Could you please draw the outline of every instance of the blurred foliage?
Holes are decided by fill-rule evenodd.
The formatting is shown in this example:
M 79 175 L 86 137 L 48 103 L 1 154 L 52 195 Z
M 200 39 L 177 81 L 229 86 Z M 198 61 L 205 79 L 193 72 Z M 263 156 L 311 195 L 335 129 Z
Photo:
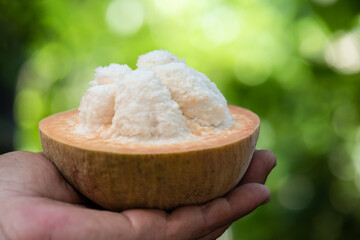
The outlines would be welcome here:
M 278 156 L 278 165 L 268 180 L 268 185 L 272 191 L 272 202 L 233 224 L 233 239 L 360 239 L 360 96 L 360 2 L 349 0 L 276 0 L 228 1 L 214 0 L 179 0 L 175 1 L 157 0 L 114 0 L 110 1 L 56 0 L 9 1 L 0 0 L 1 54 L 1 74 L 18 69 L 14 114 L 16 119 L 15 143 L 18 150 L 41 151 L 37 129 L 38 121 L 47 115 L 77 107 L 81 97 L 93 75 L 93 69 L 114 62 L 135 67 L 137 56 L 155 49 L 166 49 L 186 60 L 189 65 L 209 76 L 217 85 L 230 103 L 251 109 L 260 116 L 262 123 L 258 148 L 269 148 Z M 1 75 L 1 80 L 6 79 L 15 80 L 6 76 Z M 24 60 L 19 69 L 19 59 Z M 6 61 L 9 57 L 15 61 Z
M 1 104 L 0 121 L 0 153 L 6 152 L 13 149 L 13 141 L 14 121 L 12 112 L 13 106 L 13 101 L 15 93 L 16 78 L 20 67 L 26 59 L 26 49 L 31 42 L 37 38 L 41 28 L 38 19 L 39 12 L 36 4 L 29 2 L 20 3 L 16 1 L 8 1 L 0 0 L 0 83 L 0 100 Z

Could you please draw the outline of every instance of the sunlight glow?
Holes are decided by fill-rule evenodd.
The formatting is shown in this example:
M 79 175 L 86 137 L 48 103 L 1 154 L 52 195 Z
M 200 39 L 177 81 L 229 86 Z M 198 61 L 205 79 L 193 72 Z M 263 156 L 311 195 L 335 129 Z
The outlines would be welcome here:
M 342 36 L 329 45 L 325 52 L 325 56 L 326 62 L 340 72 L 346 74 L 354 74 L 360 72 L 360 33 L 350 33 Z
M 209 41 L 215 44 L 219 45 L 231 42 L 235 40 L 239 36 L 240 30 L 240 21 L 239 14 L 236 13 L 234 9 L 227 6 L 223 6 L 218 8 L 217 8 L 210 12 L 204 15 L 202 21 L 202 29 L 205 36 Z
M 189 3 L 192 1 L 186 0 L 178 0 L 174 1 L 162 0 L 153 0 L 156 8 L 161 14 L 166 15 L 173 16 L 171 15 L 176 15 L 181 13 L 189 7 Z
M 142 5 L 140 1 L 134 0 L 113 0 L 109 5 L 107 9 L 106 16 L 106 21 L 111 30 L 112 30 L 116 33 L 124 35 L 131 35 L 137 32 L 141 27 L 143 23 L 144 17 L 144 10 Z

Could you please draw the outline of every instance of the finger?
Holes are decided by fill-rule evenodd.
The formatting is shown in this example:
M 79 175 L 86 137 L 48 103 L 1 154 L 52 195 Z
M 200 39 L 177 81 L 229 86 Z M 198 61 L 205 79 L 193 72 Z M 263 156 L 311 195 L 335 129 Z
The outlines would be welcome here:
M 263 184 L 265 183 L 267 178 L 271 171 L 276 165 L 277 161 L 275 156 L 271 151 L 267 150 L 256 150 L 254 153 L 252 160 L 248 169 L 240 183 L 240 184 L 251 183 L 259 183 Z
M 249 183 L 236 188 L 224 198 L 219 198 L 201 206 L 189 206 L 178 209 L 171 213 L 168 218 L 167 235 L 168 239 L 195 239 L 210 233 L 221 227 L 231 223 L 236 220 L 246 215 L 261 205 L 269 201 L 270 197 L 269 189 L 263 185 L 255 183 Z M 178 238 L 176 234 L 179 232 L 184 232 L 184 238 Z
M 43 183 L 43 192 L 44 196 L 56 200 L 76 204 L 90 204 L 88 199 L 87 199 L 69 184 L 65 178 L 61 174 L 54 164 L 49 160 L 45 156 L 42 152 L 38 154 L 42 161 L 43 166 L 43 171 L 48 171 L 47 175 L 42 172 L 38 172 L 39 179 L 46 177 L 51 182 Z
M 5 214 L 9 215 L 7 219 L 16 219 L 16 226 L 26 226 L 26 228 L 18 229 L 14 229 L 18 239 L 49 239 L 60 240 L 64 239 L 73 240 L 122 239 L 164 239 L 164 231 L 166 224 L 166 213 L 162 211 L 150 210 L 138 210 L 139 217 L 132 218 L 132 213 L 127 214 L 130 216 L 119 213 L 82 208 L 75 205 L 63 203 L 52 200 L 40 198 L 30 198 L 20 204 L 16 204 L 15 211 L 9 211 Z
M 211 233 L 199 239 L 200 240 L 214 240 L 218 238 L 223 235 L 226 230 L 231 226 L 231 224 L 227 224 L 226 226 L 221 227 L 217 229 Z
M 18 195 L 22 195 L 42 197 L 77 204 L 87 201 L 67 183 L 53 164 L 40 153 L 22 152 L 13 152 L 2 156 L 3 160 L 1 170 L 6 171 L 6 174 L 1 174 L 1 179 L 3 183 L 9 183 L 6 187 L 7 191 L 16 193 Z

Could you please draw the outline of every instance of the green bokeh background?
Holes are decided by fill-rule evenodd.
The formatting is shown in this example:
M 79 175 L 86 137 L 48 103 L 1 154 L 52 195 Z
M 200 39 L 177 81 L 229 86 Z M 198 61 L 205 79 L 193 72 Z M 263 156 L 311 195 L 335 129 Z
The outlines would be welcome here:
M 258 147 L 272 150 L 278 158 L 278 165 L 266 183 L 272 191 L 272 201 L 234 224 L 231 228 L 233 239 L 360 239 L 360 150 L 360 1 L 354 0 L 250 0 L 196 0 L 114 0 L 110 1 L 80 0 L 0 0 L 0 66 L 2 111 L 0 116 L 1 130 L 0 142 L 3 152 L 11 149 L 33 151 L 41 151 L 37 127 L 39 120 L 51 114 L 77 107 L 82 94 L 87 88 L 97 66 L 104 66 L 114 62 L 135 68 L 137 56 L 155 49 L 169 50 L 180 58 L 185 58 L 188 65 L 206 74 L 220 89 L 229 103 L 249 108 L 260 116 L 262 122 Z

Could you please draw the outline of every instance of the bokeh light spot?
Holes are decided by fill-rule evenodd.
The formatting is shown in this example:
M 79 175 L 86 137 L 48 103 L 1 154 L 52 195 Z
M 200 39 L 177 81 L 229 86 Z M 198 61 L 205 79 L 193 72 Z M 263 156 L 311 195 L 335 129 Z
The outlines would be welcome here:
M 140 1 L 134 0 L 113 0 L 109 5 L 107 9 L 106 16 L 106 21 L 111 30 L 119 34 L 126 35 L 130 35 L 136 33 L 141 27 L 143 23 L 144 17 L 144 11 L 143 6 Z
M 314 188 L 313 184 L 310 179 L 306 176 L 300 175 L 295 176 L 290 177 L 292 178 L 287 179 L 283 186 L 279 189 L 278 194 L 279 200 L 282 205 L 287 208 L 293 210 L 300 210 L 304 209 L 309 206 L 314 196 Z
M 305 18 L 299 22 L 298 29 L 300 44 L 299 48 L 302 55 L 308 58 L 319 60 L 322 59 L 322 54 L 329 41 L 325 32 L 325 29 L 321 26 L 320 22 L 314 19 L 310 18 Z
M 238 36 L 240 32 L 240 23 L 239 14 L 232 8 L 226 6 L 222 6 L 215 9 L 209 12 L 203 16 L 202 23 L 202 29 L 205 37 L 209 41 L 215 44 L 219 45 L 231 42 L 235 40 Z
M 29 61 L 30 67 L 33 72 L 38 78 L 42 80 L 43 84 L 50 84 L 60 79 L 65 77 L 69 72 L 71 67 L 69 62 L 70 54 L 68 50 L 65 47 L 58 43 L 49 43 L 33 54 Z
M 15 118 L 19 125 L 23 128 L 32 128 L 37 125 L 39 121 L 43 117 L 44 109 L 44 104 L 45 100 L 42 97 L 41 92 L 31 89 L 27 89 L 25 88 L 18 93 L 15 100 Z
M 181 13 L 189 7 L 189 3 L 192 1 L 186 0 L 178 0 L 174 1 L 162 0 L 153 0 L 156 8 L 161 14 L 171 16 L 177 15 Z
M 329 155 L 328 163 L 331 173 L 338 178 L 342 180 L 349 180 L 353 179 L 354 175 L 354 171 L 350 158 L 347 153 L 343 148 L 338 147 L 333 149 L 332 150 Z
M 355 32 L 353 33 L 349 33 L 342 36 L 337 39 L 332 43 L 328 46 L 325 52 L 325 59 L 328 64 L 341 73 L 348 74 L 354 74 L 360 71 L 360 32 Z
M 257 55 L 257 52 L 245 51 L 238 55 L 234 69 L 237 79 L 241 82 L 247 85 L 252 86 L 259 85 L 263 83 L 267 80 L 271 73 L 272 68 L 270 63 L 265 63 L 264 60 L 261 60 L 262 57 Z

